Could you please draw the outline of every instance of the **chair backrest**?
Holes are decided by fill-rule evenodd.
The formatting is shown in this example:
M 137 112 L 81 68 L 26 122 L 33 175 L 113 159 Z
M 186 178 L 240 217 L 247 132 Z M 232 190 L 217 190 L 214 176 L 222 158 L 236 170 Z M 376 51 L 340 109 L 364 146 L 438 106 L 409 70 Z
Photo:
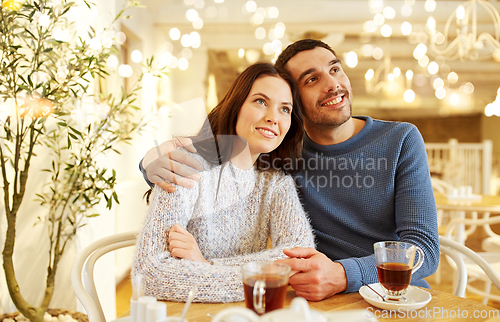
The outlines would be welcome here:
M 454 188 L 455 187 L 451 184 L 441 179 L 435 177 L 431 177 L 431 182 L 433 190 L 442 194 L 447 195 L 447 194 L 451 194 Z
M 447 255 L 455 262 L 457 271 L 456 279 L 454 284 L 455 286 L 454 294 L 461 297 L 465 298 L 465 294 L 467 283 L 467 270 L 464 262 L 461 256 L 454 249 L 454 248 L 449 246 L 451 241 L 450 239 L 440 236 L 440 249 L 443 254 Z
M 492 141 L 486 140 L 481 143 L 459 143 L 456 139 L 452 139 L 447 143 L 425 143 L 428 159 L 429 167 L 431 174 L 438 175 L 442 179 L 456 187 L 463 186 L 472 186 L 473 193 L 489 194 L 492 169 L 492 145 Z
M 459 254 L 467 258 L 472 261 L 480 267 L 488 277 L 495 286 L 500 290 L 500 275 L 492 269 L 491 265 L 484 259 L 475 252 L 469 248 L 461 244 L 446 237 L 440 236 L 440 242 L 441 248 L 446 255 L 451 254 L 450 250 Z M 457 266 L 461 266 L 464 264 L 463 259 L 460 265 L 459 263 Z M 466 268 L 462 266 L 462 270 L 466 272 Z M 459 275 L 464 274 L 461 272 L 459 267 Z M 465 277 L 465 285 L 467 280 Z M 458 280 L 458 284 L 462 283 Z M 463 286 L 464 290 L 465 292 L 465 286 Z M 457 291 L 454 293 L 457 294 Z
M 500 236 L 493 231 L 489 225 L 500 224 L 500 216 L 498 215 L 490 217 L 490 212 L 484 212 L 482 217 L 478 216 L 479 211 L 470 211 L 470 217 L 466 218 L 454 218 L 447 224 L 445 236 L 450 239 L 453 239 L 453 233 L 458 229 L 460 225 L 465 226 L 462 228 L 467 236 L 475 232 L 475 231 L 478 226 L 483 228 L 489 238 L 500 239 Z
M 84 307 L 89 318 L 89 322 L 106 322 L 104 314 L 99 300 L 94 281 L 94 266 L 96 262 L 102 255 L 118 249 L 135 245 L 136 243 L 138 232 L 127 232 L 114 235 L 100 239 L 90 244 L 77 255 L 72 271 L 71 277 L 72 285 L 77 297 Z

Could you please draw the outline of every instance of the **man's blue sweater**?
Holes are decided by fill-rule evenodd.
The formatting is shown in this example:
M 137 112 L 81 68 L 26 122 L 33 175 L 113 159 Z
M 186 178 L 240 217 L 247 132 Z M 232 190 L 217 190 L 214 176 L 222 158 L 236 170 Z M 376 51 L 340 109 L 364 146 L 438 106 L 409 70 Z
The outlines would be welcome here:
M 356 117 L 366 121 L 364 128 L 352 138 L 339 144 L 325 146 L 314 143 L 308 136 L 304 141 L 303 157 L 305 162 L 305 168 L 294 177 L 305 208 L 309 215 L 316 237 L 317 249 L 333 260 L 339 262 L 344 266 L 347 276 L 347 292 L 356 292 L 362 285 L 361 280 L 367 283 L 378 283 L 374 254 L 373 243 L 380 241 L 401 240 L 419 246 L 425 253 L 424 265 L 412 276 L 412 285 L 430 287 L 423 278 L 435 273 L 439 260 L 439 243 L 435 200 L 433 193 L 424 142 L 417 128 L 413 124 L 375 120 L 369 117 Z

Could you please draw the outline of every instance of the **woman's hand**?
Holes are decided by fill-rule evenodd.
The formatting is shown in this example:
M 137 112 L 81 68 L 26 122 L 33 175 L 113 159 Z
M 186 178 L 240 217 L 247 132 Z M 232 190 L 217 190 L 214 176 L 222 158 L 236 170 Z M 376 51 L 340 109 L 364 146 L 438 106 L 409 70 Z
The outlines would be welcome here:
M 187 259 L 192 261 L 201 262 L 208 262 L 203 256 L 200 251 L 197 243 L 195 239 L 185 228 L 178 224 L 174 224 L 174 226 L 170 229 L 168 237 L 169 250 L 173 257 Z

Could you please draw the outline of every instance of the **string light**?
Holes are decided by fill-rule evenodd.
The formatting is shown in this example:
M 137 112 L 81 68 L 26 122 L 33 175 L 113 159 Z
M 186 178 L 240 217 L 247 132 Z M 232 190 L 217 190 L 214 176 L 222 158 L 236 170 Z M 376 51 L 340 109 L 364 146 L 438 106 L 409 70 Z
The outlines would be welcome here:
M 32 118 L 44 117 L 52 113 L 53 109 L 53 103 L 49 100 L 45 98 L 40 98 L 31 96 L 26 98 L 25 102 L 19 109 L 19 111 L 21 118 L 28 116 Z
M 345 58 L 346 64 L 348 67 L 353 68 L 358 65 L 358 59 L 357 55 L 354 51 L 350 51 L 350 52 L 346 54 Z
M 126 39 L 126 35 L 122 32 L 120 31 L 119 33 L 118 31 L 115 37 L 116 40 L 120 45 L 125 43 Z
M 256 2 L 251 0 L 249 1 L 247 1 L 245 5 L 245 8 L 247 12 L 252 13 L 256 11 L 257 7 Z
M 118 66 L 119 62 L 117 56 L 113 55 L 110 55 L 107 59 L 106 63 L 107 67 L 111 69 L 112 70 L 116 70 Z
M 169 32 L 169 35 L 171 39 L 175 41 L 176 40 L 180 39 L 181 35 L 180 30 L 177 28 L 171 28 Z
M 267 14 L 269 18 L 274 19 L 278 18 L 279 14 L 279 12 L 278 8 L 274 7 L 269 7 L 267 11 Z
M 498 88 L 497 93 L 496 100 L 491 103 L 487 104 L 487 105 L 484 112 L 487 117 L 496 116 L 500 117 L 500 88 Z
M 180 58 L 178 61 L 178 68 L 181 70 L 185 70 L 189 67 L 189 63 L 186 58 Z
M 118 72 L 121 77 L 128 78 L 132 76 L 133 72 L 133 70 L 131 66 L 127 64 L 123 64 L 118 67 Z
M 405 100 L 410 102 L 414 100 L 414 93 L 408 92 L 411 88 L 411 80 L 414 74 L 411 71 L 406 73 L 406 82 L 402 75 L 399 67 L 393 65 L 389 56 L 386 56 L 383 63 L 375 70 L 369 69 L 365 75 L 365 85 L 366 91 L 370 94 L 377 94 L 382 92 L 389 97 L 395 97 L 403 94 Z M 409 99 L 413 96 L 413 99 Z
M 131 54 L 131 58 L 134 63 L 140 63 L 142 61 L 143 57 L 142 52 L 138 50 L 134 50 Z

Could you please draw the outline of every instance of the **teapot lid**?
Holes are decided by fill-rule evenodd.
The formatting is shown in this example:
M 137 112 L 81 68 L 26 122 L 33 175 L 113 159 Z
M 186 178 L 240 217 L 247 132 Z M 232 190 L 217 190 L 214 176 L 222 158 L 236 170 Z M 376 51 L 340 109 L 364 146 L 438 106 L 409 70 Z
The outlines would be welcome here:
M 305 321 L 314 322 L 326 322 L 329 320 L 320 311 L 310 309 L 307 300 L 301 297 L 297 297 L 292 299 L 290 307 L 273 311 L 263 315 L 259 321 L 268 322 L 275 321 L 278 317 L 280 321 L 295 322 L 307 322 Z
M 319 311 L 310 309 L 308 302 L 303 297 L 296 297 L 291 302 L 290 307 L 276 310 L 265 314 L 260 317 L 252 311 L 246 308 L 238 307 L 229 308 L 221 311 L 213 318 L 212 322 L 220 322 L 224 321 L 239 322 L 269 322 L 276 321 L 299 322 L 328 322 L 328 318 Z

